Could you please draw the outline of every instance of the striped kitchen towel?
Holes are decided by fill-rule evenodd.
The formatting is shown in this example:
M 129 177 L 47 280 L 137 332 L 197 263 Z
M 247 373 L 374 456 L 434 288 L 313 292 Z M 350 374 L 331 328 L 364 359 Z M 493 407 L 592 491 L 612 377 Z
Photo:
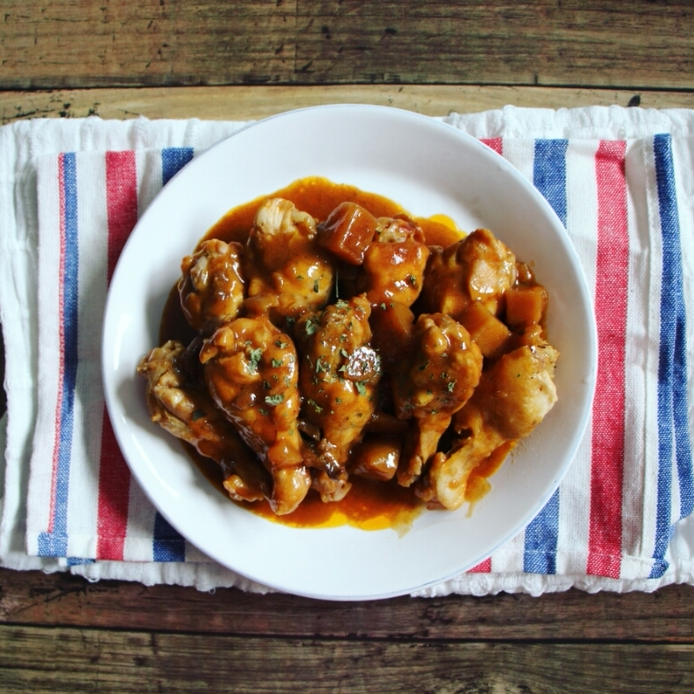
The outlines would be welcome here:
M 692 435 L 692 292 L 694 220 L 694 118 L 691 111 L 652 112 L 639 109 L 584 109 L 557 111 L 508 108 L 482 114 L 448 116 L 445 121 L 483 140 L 527 176 L 552 205 L 576 247 L 593 292 L 599 343 L 598 380 L 590 425 L 572 467 L 560 488 L 526 529 L 474 569 L 421 594 L 527 592 L 535 594 L 577 586 L 587 590 L 650 590 L 670 582 L 694 582 Z M 8 413 L 0 555 L 7 566 L 68 570 L 92 578 L 111 577 L 195 585 L 201 588 L 231 585 L 262 590 L 209 560 L 188 543 L 156 512 L 131 476 L 117 446 L 104 405 L 99 373 L 103 308 L 110 277 L 121 248 L 139 216 L 170 177 L 194 155 L 240 127 L 239 123 L 151 122 L 110 123 L 88 118 L 84 122 L 19 124 L 0 132 L 12 144 L 15 162 L 0 161 L 0 184 L 13 189 L 12 220 L 0 201 L 0 264 L 0 312 L 6 344 Z M 34 147 L 28 154 L 18 141 L 24 129 Z M 25 157 L 20 178 L 15 160 Z

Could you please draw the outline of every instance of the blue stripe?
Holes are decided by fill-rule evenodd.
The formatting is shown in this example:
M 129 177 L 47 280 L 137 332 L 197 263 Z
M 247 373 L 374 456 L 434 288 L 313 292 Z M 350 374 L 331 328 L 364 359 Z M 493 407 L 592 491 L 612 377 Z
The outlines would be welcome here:
M 654 564 L 650 577 L 660 577 L 667 568 L 664 558 L 671 536 L 671 523 L 675 520 L 672 505 L 672 490 L 673 454 L 676 465 L 680 497 L 679 518 L 690 515 L 694 507 L 694 491 L 687 405 L 686 317 L 684 303 L 679 222 L 670 135 L 655 135 L 653 143 L 662 241 L 662 262 L 660 312 L 661 320 L 658 377 L 657 419 L 658 433 L 658 468 Z
M 155 515 L 153 533 L 153 561 L 185 561 L 185 542 L 181 535 L 157 511 Z M 162 179 L 162 185 L 166 184 L 175 174 L 193 158 L 194 150 L 190 147 L 172 147 L 163 149 L 161 153 Z
M 64 224 L 63 309 L 61 317 L 64 335 L 62 396 L 60 406 L 60 425 L 52 533 L 41 533 L 38 539 L 38 550 L 40 556 L 65 556 L 67 549 L 67 525 L 69 480 L 74 411 L 74 399 L 78 360 L 78 272 L 79 266 L 77 204 L 76 157 L 74 153 L 64 153 L 62 157 L 63 166 Z
M 567 213 L 566 178 L 566 155 L 568 139 L 539 139 L 535 141 L 534 156 L 533 183 L 548 201 L 563 224 L 566 225 Z M 559 490 L 557 490 L 537 516 L 531 522 L 525 530 L 524 551 L 524 571 L 530 573 L 556 574 L 556 556 L 558 541 L 559 515 Z
M 543 509 L 527 527 L 525 531 L 524 548 L 524 573 L 535 573 L 552 574 L 556 573 L 556 555 L 558 536 L 559 490 L 556 490 Z
M 153 560 L 157 562 L 178 561 L 180 562 L 185 561 L 185 541 L 180 535 L 167 521 L 161 514 L 156 513 L 154 523 Z
M 163 149 L 161 154 L 162 166 L 162 184 L 164 185 L 186 164 L 192 160 L 194 152 L 193 148 L 189 147 L 173 147 Z
M 534 158 L 533 183 L 548 201 L 564 226 L 566 226 L 567 212 L 566 181 L 566 153 L 569 141 L 565 139 L 539 139 L 535 141 Z

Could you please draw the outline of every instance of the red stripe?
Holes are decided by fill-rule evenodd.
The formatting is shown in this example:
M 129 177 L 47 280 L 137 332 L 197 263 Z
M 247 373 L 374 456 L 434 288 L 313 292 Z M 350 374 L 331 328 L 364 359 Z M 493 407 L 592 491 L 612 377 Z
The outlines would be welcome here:
M 595 309 L 597 320 L 599 357 L 596 390 L 593 408 L 590 521 L 587 573 L 617 578 L 620 574 L 622 541 L 622 488 L 624 445 L 625 383 L 625 346 L 629 248 L 624 160 L 626 144 L 622 141 L 602 141 L 596 153 L 596 171 L 598 214 Z
M 58 155 L 58 163 L 59 227 L 59 240 L 58 291 L 58 308 L 57 313 L 59 317 L 58 324 L 58 363 L 57 386 L 54 428 L 54 439 L 52 461 L 52 474 L 48 526 L 46 530 L 49 534 L 53 531 L 55 510 L 55 502 L 61 427 L 61 418 L 64 372 L 64 327 L 62 318 L 64 310 L 63 302 L 64 298 L 63 294 L 65 262 L 65 201 L 64 178 L 64 164 L 62 155 Z
M 102 435 L 99 473 L 97 558 L 122 560 L 127 525 L 130 478 L 129 470 L 116 441 L 105 407 L 102 419 Z M 106 179 L 106 195 L 108 222 L 107 278 L 110 282 L 119 255 L 126 240 L 137 220 L 137 179 L 135 157 L 132 151 L 107 152 L 105 157 Z
M 503 148 L 503 140 L 500 136 L 496 138 L 484 138 L 479 140 L 486 145 L 492 149 L 497 153 L 501 155 Z
M 491 573 L 491 558 L 487 558 L 475 566 L 469 569 L 468 573 Z

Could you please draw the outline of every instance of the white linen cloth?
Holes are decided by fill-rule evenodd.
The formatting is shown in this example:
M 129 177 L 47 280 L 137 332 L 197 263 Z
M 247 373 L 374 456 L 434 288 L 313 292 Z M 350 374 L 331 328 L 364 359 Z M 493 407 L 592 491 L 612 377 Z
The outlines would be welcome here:
M 674 582 L 694 583 L 694 537 L 691 450 L 693 426 L 692 282 L 694 273 L 694 111 L 599 107 L 556 110 L 506 108 L 478 114 L 451 114 L 441 120 L 487 142 L 533 181 L 557 211 L 579 253 L 595 299 L 601 351 L 598 385 L 591 424 L 568 476 L 540 515 L 522 532 L 475 569 L 419 593 L 426 596 L 453 593 L 476 595 L 523 591 L 536 595 L 575 586 L 585 590 L 650 590 Z M 118 250 L 135 221 L 172 174 L 194 156 L 247 125 L 240 122 L 168 121 L 87 119 L 22 121 L 0 128 L 0 312 L 5 348 L 8 411 L 0 425 L 0 451 L 4 452 L 0 534 L 0 565 L 18 569 L 65 570 L 94 580 L 105 578 L 190 585 L 204 590 L 228 585 L 256 591 L 268 590 L 216 564 L 180 538 L 156 512 L 122 464 L 105 415 L 99 369 L 101 322 L 109 278 Z M 125 473 L 126 479 L 109 480 L 106 464 Z

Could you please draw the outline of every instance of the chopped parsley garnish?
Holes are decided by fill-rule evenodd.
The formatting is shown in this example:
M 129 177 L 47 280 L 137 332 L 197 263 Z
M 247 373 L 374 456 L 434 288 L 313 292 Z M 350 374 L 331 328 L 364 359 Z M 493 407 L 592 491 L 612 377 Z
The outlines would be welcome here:
M 274 358 L 271 359 L 271 364 L 273 368 L 278 368 L 283 365 L 283 360 Z
M 281 392 L 276 394 L 270 395 L 265 396 L 264 401 L 265 399 L 266 404 L 273 406 L 273 407 L 281 403 L 284 399 L 284 396 Z
M 253 349 L 250 349 L 248 355 L 249 362 L 251 366 L 254 370 L 257 370 L 259 364 L 262 356 L 262 352 L 263 352 L 262 348 L 257 348 Z
M 366 387 L 363 382 L 358 382 L 358 380 L 355 384 L 357 390 L 360 395 L 365 395 L 366 393 Z
M 308 399 L 307 402 L 309 406 L 311 406 L 319 415 L 323 410 L 323 409 L 316 401 L 312 399 Z

